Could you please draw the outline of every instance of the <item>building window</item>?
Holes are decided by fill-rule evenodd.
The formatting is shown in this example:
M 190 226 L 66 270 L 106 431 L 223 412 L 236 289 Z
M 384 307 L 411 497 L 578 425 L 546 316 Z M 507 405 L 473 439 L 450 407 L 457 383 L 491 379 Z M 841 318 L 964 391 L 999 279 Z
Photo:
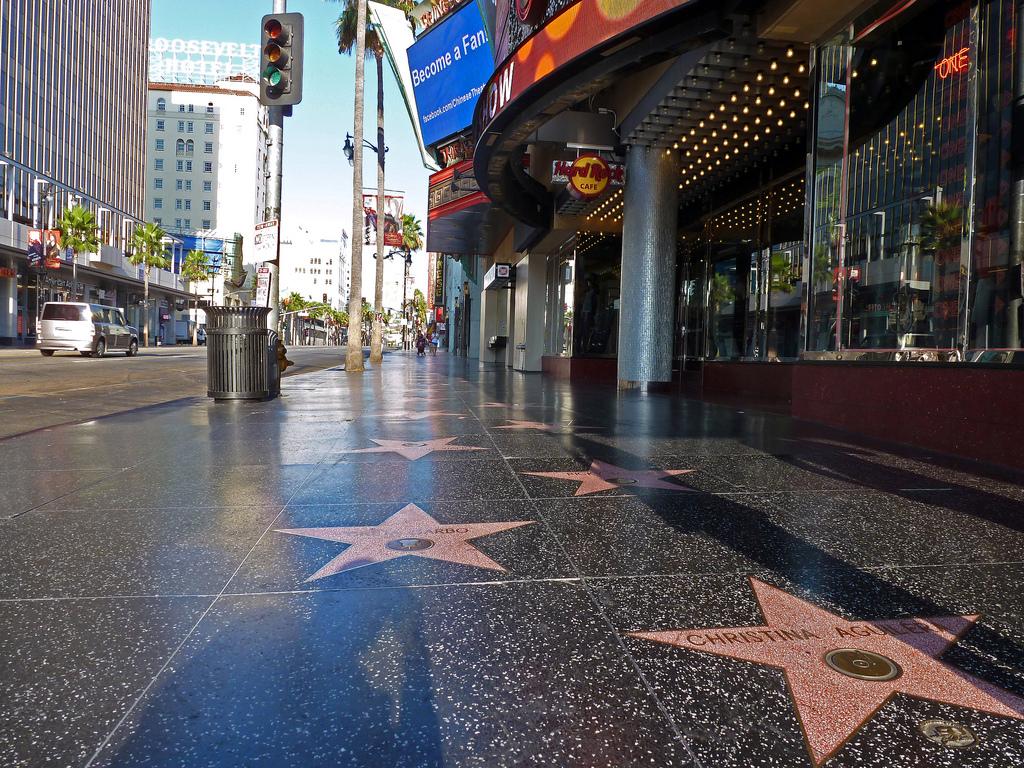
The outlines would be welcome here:
M 178 107 L 178 111 L 181 112 L 185 112 L 185 105 L 181 104 L 179 104 Z
M 206 211 L 211 211 L 211 201 L 207 200 L 203 200 L 203 210 Z
M 184 203 L 184 209 L 187 210 L 191 210 L 191 200 L 185 198 Z
M 184 220 L 184 225 L 185 229 L 191 229 L 191 220 L 187 218 L 185 219 Z
M 203 172 L 208 173 L 212 173 L 213 169 L 212 164 L 212 162 L 204 162 Z
M 184 155 L 186 149 L 186 145 L 184 140 L 179 138 L 176 142 L 176 155 L 180 156 Z
M 154 168 L 157 171 L 162 171 L 164 168 L 164 162 L 162 158 L 156 158 Z
M 156 122 L 156 131 L 165 131 L 165 120 L 159 118 Z
M 205 229 L 209 229 L 212 227 L 212 223 L 210 219 L 203 219 L 202 222 L 202 228 Z
M 185 150 L 188 155 L 192 155 L 194 152 L 194 145 L 195 147 L 194 141 L 190 139 L 186 142 L 186 146 Z
M 178 210 L 182 210 L 183 208 L 183 200 L 179 198 L 175 200 L 175 209 Z
M 176 189 L 180 191 L 181 190 L 183 190 L 183 180 L 181 179 L 177 179 L 176 182 Z
M 161 178 L 155 178 L 154 181 L 154 189 L 163 189 L 163 179 Z
M 189 133 L 194 133 L 194 122 L 189 120 L 186 124 L 186 132 Z
M 190 112 L 194 112 L 194 106 L 193 104 L 189 104 L 187 108 L 187 111 Z
M 204 152 L 208 154 L 214 153 L 213 152 L 213 142 L 205 142 L 204 147 Z
M 189 180 L 185 180 L 185 190 L 187 191 L 191 191 L 192 189 L 192 180 L 188 179 Z
M 163 199 L 161 198 L 155 198 L 154 201 L 154 208 L 158 209 L 162 209 L 163 205 Z
M 207 104 L 206 108 L 206 112 L 209 113 L 213 113 L 214 111 L 214 104 L 211 102 Z
M 175 220 L 175 227 L 180 230 L 182 227 L 182 219 L 178 218 L 176 219 Z
M 192 160 L 191 162 L 190 160 L 185 162 L 185 168 L 186 172 L 192 172 L 193 168 L 192 167 Z
M 206 122 L 204 128 L 205 134 L 214 134 L 214 124 L 210 122 Z
M 160 217 L 155 217 L 154 219 L 154 223 L 158 225 L 162 225 L 162 218 Z
M 244 106 L 240 108 L 239 114 L 242 116 L 246 115 L 245 114 L 245 108 Z
M 206 192 L 212 192 L 212 182 L 210 181 L 204 181 L 203 184 L 203 191 Z
M 164 139 L 156 139 L 155 143 L 155 147 L 156 151 L 164 151 L 165 147 L 165 143 Z
M 160 112 L 166 111 L 166 99 L 161 97 L 157 99 L 156 106 L 157 111 L 162 111 Z
M 183 172 L 184 168 L 184 164 L 182 160 L 177 160 L 176 163 L 176 171 L 179 172 Z
M 181 120 L 179 120 L 177 126 L 178 133 L 179 132 L 184 132 L 185 128 L 185 121 Z

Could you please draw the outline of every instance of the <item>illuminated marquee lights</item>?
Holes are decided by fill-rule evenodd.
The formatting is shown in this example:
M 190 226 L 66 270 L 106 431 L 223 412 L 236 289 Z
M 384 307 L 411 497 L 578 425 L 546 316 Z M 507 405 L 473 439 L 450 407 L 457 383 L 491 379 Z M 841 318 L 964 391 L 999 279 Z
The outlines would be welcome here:
M 955 74 L 960 74 L 967 71 L 970 65 L 969 51 L 969 47 L 964 47 L 954 54 L 940 61 L 934 68 L 940 79 L 945 80 Z

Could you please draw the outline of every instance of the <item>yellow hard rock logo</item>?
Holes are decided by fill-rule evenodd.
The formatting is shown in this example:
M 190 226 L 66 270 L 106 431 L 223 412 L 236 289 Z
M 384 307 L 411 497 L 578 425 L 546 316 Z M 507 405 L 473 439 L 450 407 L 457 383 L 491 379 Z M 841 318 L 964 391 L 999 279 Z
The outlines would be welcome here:
M 584 156 L 576 159 L 568 170 L 570 192 L 581 198 L 592 198 L 601 195 L 609 186 L 611 178 L 611 170 L 606 161 L 596 156 Z

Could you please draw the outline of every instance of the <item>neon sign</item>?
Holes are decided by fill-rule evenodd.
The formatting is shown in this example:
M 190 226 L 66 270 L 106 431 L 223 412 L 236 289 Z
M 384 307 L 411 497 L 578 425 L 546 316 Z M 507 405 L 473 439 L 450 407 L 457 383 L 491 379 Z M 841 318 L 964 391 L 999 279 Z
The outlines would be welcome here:
M 940 61 L 934 68 L 938 74 L 939 78 L 944 80 L 955 74 L 960 74 L 968 70 L 970 63 L 968 47 L 964 47 L 954 54 Z

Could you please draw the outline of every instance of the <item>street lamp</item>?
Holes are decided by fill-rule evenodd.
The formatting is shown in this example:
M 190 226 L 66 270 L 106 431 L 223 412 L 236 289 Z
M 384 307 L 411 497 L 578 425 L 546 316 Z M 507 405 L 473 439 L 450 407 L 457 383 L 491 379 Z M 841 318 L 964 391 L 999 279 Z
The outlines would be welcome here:
M 343 151 L 350 165 L 352 165 L 354 161 L 354 148 L 351 134 L 347 133 L 345 143 L 343 147 Z M 378 147 L 365 139 L 363 139 L 363 146 L 370 150 L 375 154 L 379 153 Z M 384 149 L 385 154 L 390 150 L 386 145 Z

